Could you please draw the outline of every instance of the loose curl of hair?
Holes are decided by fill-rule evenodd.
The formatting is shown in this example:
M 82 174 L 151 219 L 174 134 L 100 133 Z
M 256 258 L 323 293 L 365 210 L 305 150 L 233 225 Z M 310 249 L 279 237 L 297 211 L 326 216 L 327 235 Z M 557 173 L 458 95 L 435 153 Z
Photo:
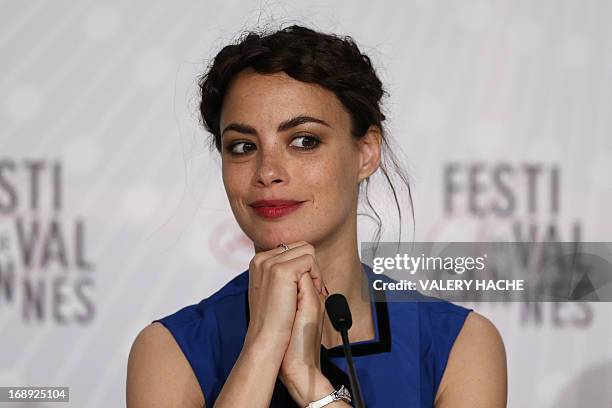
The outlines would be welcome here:
M 395 187 L 388 173 L 386 158 L 407 188 L 412 216 L 414 223 L 414 209 L 409 181 L 387 141 L 387 133 L 381 123 L 386 119 L 380 108 L 381 98 L 387 93 L 376 73 L 369 57 L 361 52 L 351 37 L 323 33 L 298 25 L 292 25 L 268 34 L 251 31 L 244 32 L 236 43 L 224 46 L 198 80 L 201 97 L 200 107 L 201 123 L 210 134 L 210 149 L 221 152 L 220 118 L 224 96 L 233 78 L 244 69 L 251 68 L 262 74 L 284 72 L 291 77 L 302 82 L 317 84 L 333 92 L 350 114 L 352 136 L 357 139 L 363 138 L 371 125 L 379 126 L 382 136 L 382 155 L 379 167 L 391 189 L 399 215 L 399 235 L 401 240 L 402 212 Z M 369 176 L 359 187 L 365 191 L 366 203 L 373 213 L 377 223 L 376 242 L 379 242 L 382 223 L 379 215 L 373 207 L 368 196 Z

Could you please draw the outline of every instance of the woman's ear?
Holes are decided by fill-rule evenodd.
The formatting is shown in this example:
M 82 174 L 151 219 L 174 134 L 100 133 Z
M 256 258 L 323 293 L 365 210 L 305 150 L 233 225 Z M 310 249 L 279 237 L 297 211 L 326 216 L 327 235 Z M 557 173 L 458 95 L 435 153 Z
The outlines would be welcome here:
M 380 127 L 375 125 L 371 125 L 364 136 L 359 139 L 360 161 L 358 180 L 360 182 L 368 177 L 378 169 L 381 157 L 381 153 L 382 133 Z

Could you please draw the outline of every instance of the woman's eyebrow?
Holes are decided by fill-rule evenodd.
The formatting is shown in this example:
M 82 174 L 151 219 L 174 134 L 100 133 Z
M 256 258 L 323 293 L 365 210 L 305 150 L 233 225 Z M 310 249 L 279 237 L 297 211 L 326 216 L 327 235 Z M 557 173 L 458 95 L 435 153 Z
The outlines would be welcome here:
M 278 127 L 277 130 L 279 132 L 285 131 L 289 129 L 297 126 L 301 124 L 312 122 L 321 124 L 330 128 L 332 127 L 325 121 L 311 116 L 301 115 L 282 122 Z M 241 133 L 248 134 L 257 135 L 257 131 L 251 126 L 245 124 L 237 123 L 232 123 L 225 127 L 221 134 L 223 135 L 226 131 L 232 130 Z
M 331 128 L 331 126 L 326 122 L 324 120 L 309 116 L 301 115 L 282 122 L 278 127 L 277 131 L 279 132 L 284 131 L 297 126 L 304 123 L 312 122 L 321 124 Z

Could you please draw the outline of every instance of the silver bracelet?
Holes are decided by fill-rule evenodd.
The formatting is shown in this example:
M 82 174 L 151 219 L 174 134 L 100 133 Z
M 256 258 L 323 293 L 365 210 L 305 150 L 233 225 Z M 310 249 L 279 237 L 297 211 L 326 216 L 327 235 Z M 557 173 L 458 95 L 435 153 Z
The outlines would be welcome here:
M 351 401 L 351 396 L 347 388 L 342 385 L 339 389 L 324 397 L 316 401 L 311 402 L 306 408 L 320 408 L 325 406 L 335 401 L 342 400 L 348 403 L 352 402 Z

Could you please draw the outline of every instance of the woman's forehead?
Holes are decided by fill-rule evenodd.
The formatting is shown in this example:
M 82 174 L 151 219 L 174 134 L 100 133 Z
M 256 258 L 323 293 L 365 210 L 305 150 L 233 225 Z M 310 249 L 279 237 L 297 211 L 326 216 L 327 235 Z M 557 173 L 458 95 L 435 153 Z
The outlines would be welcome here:
M 329 123 L 333 122 L 340 126 L 345 126 L 347 113 L 334 93 L 318 85 L 295 80 L 283 72 L 271 74 L 262 74 L 251 71 L 242 71 L 232 82 L 225 95 L 221 117 L 221 124 L 231 121 L 239 121 L 243 122 L 252 121 L 280 122 L 299 115 L 307 115 L 320 118 Z

